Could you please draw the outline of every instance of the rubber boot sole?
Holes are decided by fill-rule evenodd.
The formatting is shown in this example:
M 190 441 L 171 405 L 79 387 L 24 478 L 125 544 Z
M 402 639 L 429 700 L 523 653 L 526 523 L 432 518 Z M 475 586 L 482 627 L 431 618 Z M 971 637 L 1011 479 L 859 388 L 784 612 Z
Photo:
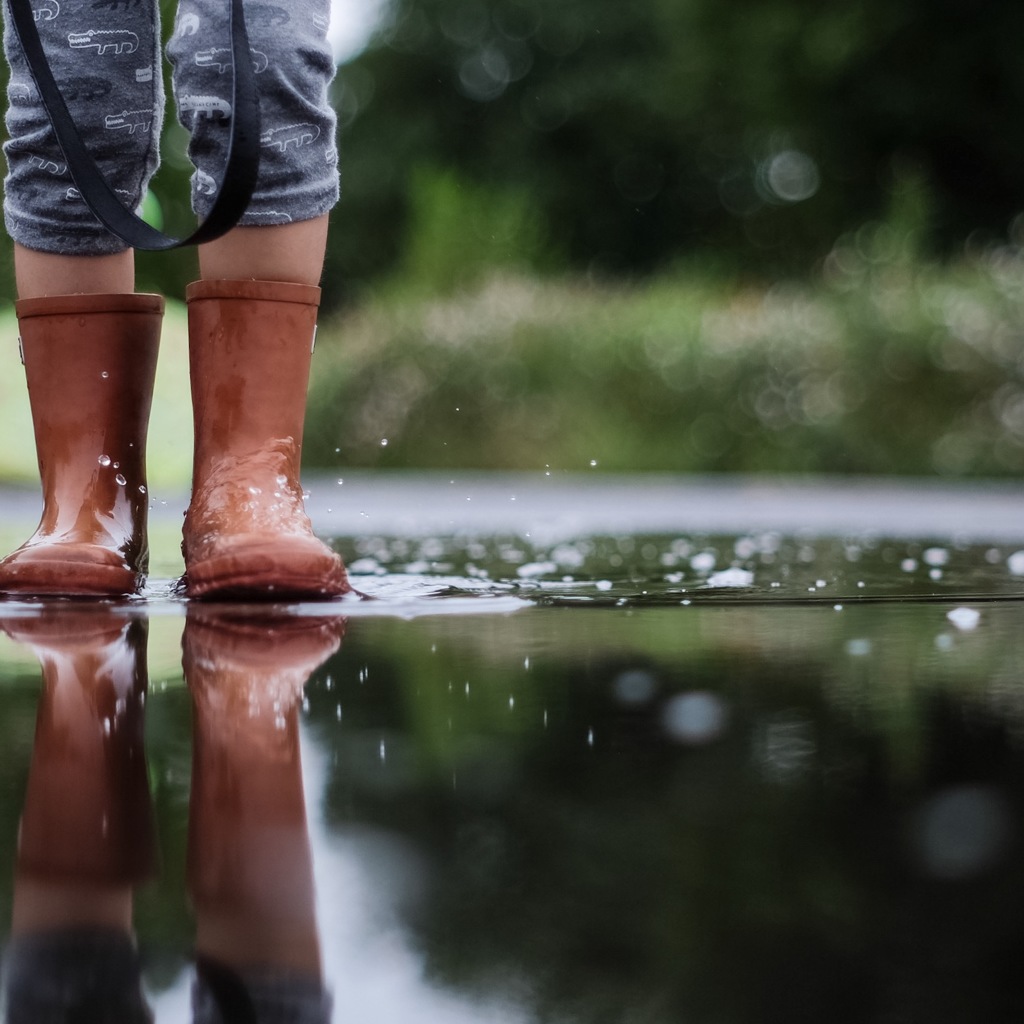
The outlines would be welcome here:
M 10 560 L 10 564 L 0 566 L 0 594 L 17 597 L 28 596 L 51 596 L 97 598 L 114 598 L 135 595 L 142 587 L 146 576 L 122 565 L 102 564 L 81 551 L 55 551 L 52 557 L 28 557 Z
M 182 591 L 189 598 L 200 599 L 295 600 L 328 600 L 339 597 L 350 590 L 344 568 L 337 557 L 325 552 L 320 542 L 301 538 L 283 539 L 244 545 L 244 551 L 215 556 L 190 566 L 182 580 Z

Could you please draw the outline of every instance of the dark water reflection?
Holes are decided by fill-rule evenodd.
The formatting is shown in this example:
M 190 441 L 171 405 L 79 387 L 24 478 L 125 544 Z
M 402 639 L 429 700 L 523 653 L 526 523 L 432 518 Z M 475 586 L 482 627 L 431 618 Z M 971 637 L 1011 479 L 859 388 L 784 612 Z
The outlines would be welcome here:
M 48 1020 L 41 1007 L 93 990 L 92 1021 L 104 999 L 117 1001 L 117 1019 L 193 1020 L 189 991 L 199 992 L 197 1019 L 247 1019 L 471 1022 L 1009 1021 L 1024 1013 L 1018 954 L 1024 941 L 1024 602 L 962 600 L 941 603 L 554 607 L 479 602 L 479 614 L 437 614 L 437 603 L 344 605 L 348 621 L 313 609 L 182 607 L 14 606 L 1 624 L 11 640 L 0 648 L 0 905 L 8 929 L 6 998 L 12 1020 Z

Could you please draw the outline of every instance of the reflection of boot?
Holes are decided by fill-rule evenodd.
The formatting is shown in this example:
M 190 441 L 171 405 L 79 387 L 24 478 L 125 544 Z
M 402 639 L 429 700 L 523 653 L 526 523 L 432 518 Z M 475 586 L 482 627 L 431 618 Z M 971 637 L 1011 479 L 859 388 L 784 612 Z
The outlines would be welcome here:
M 22 300 L 16 303 L 44 498 L 42 518 L 34 536 L 0 563 L 0 593 L 118 596 L 139 590 L 148 564 L 145 448 L 163 304 L 160 296 L 139 294 L 86 294 Z
M 131 933 L 132 887 L 150 872 L 154 850 L 151 812 L 142 744 L 142 719 L 145 690 L 145 625 L 100 604 L 46 610 L 41 616 L 5 619 L 0 624 L 13 639 L 29 646 L 41 662 L 43 681 L 15 875 L 11 937 L 5 956 L 5 1019 L 11 1024 L 36 1024 L 41 1021 L 116 1021 L 141 1024 L 153 1020 L 142 994 L 140 962 Z
M 304 509 L 299 474 L 304 413 L 319 294 L 316 287 L 285 283 L 248 281 L 201 281 L 188 288 L 191 379 L 195 422 L 195 451 L 192 499 L 184 527 L 185 589 L 189 597 L 243 596 L 328 598 L 344 593 L 348 587 L 342 560 L 315 536 Z
M 193 773 L 189 837 L 189 886 L 197 917 L 197 947 L 201 955 L 242 972 L 257 970 L 319 978 L 319 945 L 316 932 L 311 859 L 307 829 L 298 738 L 298 711 L 303 685 L 312 671 L 339 647 L 343 620 L 228 616 L 191 605 L 183 641 L 183 667 L 194 705 Z
M 4 623 L 5 631 L 14 639 L 31 647 L 43 669 L 43 688 L 38 709 L 35 741 L 19 838 L 18 879 L 81 887 L 130 885 L 148 876 L 154 860 L 152 813 L 143 744 L 143 715 L 147 682 L 145 656 L 147 623 L 102 606 L 57 608 L 33 618 L 9 618 Z

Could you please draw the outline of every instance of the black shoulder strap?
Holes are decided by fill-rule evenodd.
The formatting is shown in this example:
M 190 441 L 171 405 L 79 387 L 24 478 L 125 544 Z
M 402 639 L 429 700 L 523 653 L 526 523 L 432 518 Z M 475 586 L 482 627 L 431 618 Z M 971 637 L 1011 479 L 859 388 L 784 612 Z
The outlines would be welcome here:
M 35 23 L 30 0 L 7 0 L 12 24 L 26 56 L 30 70 L 75 184 L 87 205 L 104 226 L 135 249 L 156 251 L 207 242 L 219 237 L 235 226 L 249 205 L 256 183 L 259 162 L 260 124 L 254 65 L 249 46 L 241 0 L 231 0 L 229 18 L 233 72 L 232 104 L 228 150 L 220 188 L 207 218 L 190 236 L 181 240 L 168 236 L 149 225 L 125 207 L 104 178 L 81 138 L 51 72 Z

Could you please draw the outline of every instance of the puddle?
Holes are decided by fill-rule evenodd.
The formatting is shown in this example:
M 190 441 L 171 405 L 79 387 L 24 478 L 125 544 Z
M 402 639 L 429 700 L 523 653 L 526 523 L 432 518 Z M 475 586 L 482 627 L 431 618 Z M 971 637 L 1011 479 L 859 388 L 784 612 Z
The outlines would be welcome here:
M 1024 597 L 1024 551 L 1015 546 L 887 539 L 875 537 L 820 538 L 764 532 L 736 537 L 709 535 L 638 535 L 594 537 L 539 546 L 520 536 L 484 539 L 473 537 L 413 540 L 370 536 L 343 546 L 354 587 L 363 594 L 384 601 L 447 597 L 516 597 L 534 604 L 644 607 L 712 602 L 849 602 L 871 600 L 947 600 L 965 597 L 980 599 Z
M 831 540 L 770 530 L 735 537 L 695 531 L 532 540 L 521 535 L 341 539 L 359 592 L 333 605 L 186 606 L 158 579 L 145 600 L 112 605 L 46 601 L 0 604 L 0 932 L 5 940 L 7 1016 L 28 1005 L 38 1020 L 64 998 L 185 1023 L 238 996 L 293 1019 L 516 1024 L 529 1022 L 1015 1019 L 1022 994 L 1015 965 L 1024 918 L 1024 687 L 1021 683 L 1023 543 L 897 539 L 862 533 Z

